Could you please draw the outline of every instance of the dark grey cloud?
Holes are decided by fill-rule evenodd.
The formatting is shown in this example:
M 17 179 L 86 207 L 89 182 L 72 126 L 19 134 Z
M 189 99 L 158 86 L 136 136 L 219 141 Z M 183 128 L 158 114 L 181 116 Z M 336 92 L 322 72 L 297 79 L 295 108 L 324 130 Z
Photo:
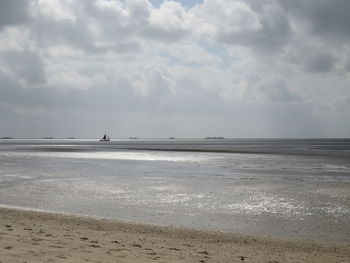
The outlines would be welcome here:
M 210 87 L 214 89 L 203 89 L 198 82 L 188 78 L 182 78 L 176 81 L 176 94 L 173 96 L 167 98 L 162 104 L 162 111 L 170 113 L 188 113 L 206 114 L 219 115 L 226 114 L 230 110 L 230 106 L 225 102 L 215 90 L 216 87 Z
M 217 1 L 211 0 L 207 0 L 203 4 L 198 6 L 193 9 L 192 13 L 201 19 L 197 26 L 203 31 L 202 27 L 206 29 L 214 35 L 219 42 L 227 44 L 247 47 L 254 51 L 268 52 L 277 53 L 283 49 L 294 35 L 293 29 L 290 24 L 289 17 L 285 15 L 285 12 L 277 2 L 273 0 L 261 1 L 231 1 L 221 0 Z
M 326 48 L 328 46 L 321 42 L 321 46 L 317 43 L 313 45 L 305 44 L 304 45 L 299 43 L 297 46 L 292 46 L 288 48 L 288 53 L 286 60 L 288 63 L 298 65 L 300 69 L 308 73 L 314 73 L 321 74 L 328 73 L 334 71 L 340 72 L 345 70 L 338 66 L 345 63 L 344 58 L 342 58 L 342 52 L 338 52 L 332 48 Z M 341 67 L 345 67 L 345 65 Z
M 273 80 L 263 81 L 257 88 L 257 90 L 266 101 L 282 103 L 298 102 L 299 103 L 303 102 L 303 100 L 302 95 L 288 88 L 285 80 L 281 79 L 271 79 Z
M 274 0 L 259 1 L 253 0 L 251 1 L 232 1 L 231 4 L 234 5 L 238 2 L 248 4 L 253 13 L 248 13 L 251 17 L 249 21 L 257 19 L 259 26 L 250 27 L 246 27 L 238 21 L 231 25 L 223 23 L 217 35 L 220 41 L 226 44 L 247 47 L 253 52 L 263 54 L 275 52 L 275 53 L 294 54 L 284 61 L 292 65 L 296 62 L 300 66 L 300 70 L 305 70 L 311 73 L 325 73 L 333 71 L 346 70 L 346 65 L 344 65 L 344 54 L 348 53 L 349 48 L 350 26 L 350 16 L 347 14 L 350 9 L 350 2 L 341 0 L 330 1 L 324 0 L 298 0 L 294 1 Z M 279 61 L 280 59 L 279 54 L 270 56 L 269 60 Z M 233 13 L 238 11 L 232 8 Z M 226 4 L 230 1 L 224 1 Z M 234 17 L 235 13 L 231 15 Z
M 32 36 L 36 39 L 37 43 L 43 47 L 61 45 L 67 45 L 83 49 L 84 50 L 93 51 L 95 50 L 94 39 L 92 33 L 84 22 L 84 18 L 77 20 L 79 21 L 63 20 L 61 21 L 55 20 L 49 17 L 40 16 L 32 22 L 31 27 Z
M 345 66 L 345 70 L 349 72 L 350 72 L 350 60 L 349 58 L 347 62 L 346 60 Z
M 321 35 L 325 35 L 331 37 L 344 38 L 342 37 L 349 38 L 350 36 L 350 18 L 349 14 L 350 6 L 350 2 L 346 0 L 300 0 L 290 1 L 278 0 L 280 4 L 284 9 L 288 13 L 294 15 L 298 19 L 302 19 L 309 25 L 313 32 Z
M 87 90 L 75 89 L 67 91 L 63 91 L 58 88 L 29 88 L 23 87 L 19 81 L 15 81 L 2 72 L 0 75 L 0 80 L 3 85 L 0 86 L 1 97 L 0 98 L 0 102 L 11 104 L 15 110 L 15 108 L 26 107 L 30 113 L 30 111 L 38 107 L 49 109 L 69 109 L 73 110 L 80 109 L 92 109 L 107 110 L 115 108 L 116 109 L 122 109 L 128 105 L 131 109 L 135 106 L 132 102 L 127 91 L 123 88 L 115 89 L 112 87 L 101 87 Z
M 254 30 L 246 30 L 238 32 L 221 32 L 219 35 L 219 39 L 225 43 L 230 44 L 239 44 L 237 45 L 252 47 L 255 51 L 270 52 L 279 52 L 287 44 L 289 40 L 293 35 L 290 25 L 287 18 L 281 14 L 279 16 L 272 19 L 268 17 L 264 17 L 260 18 L 260 22 L 261 28 Z
M 215 92 L 201 89 L 198 83 L 190 80 L 183 79 L 178 82 L 179 88 L 176 96 L 171 96 L 169 92 L 162 86 L 166 84 L 161 79 L 151 80 L 153 84 L 159 90 L 154 90 L 145 96 L 136 92 L 137 88 L 127 79 L 119 79 L 108 85 L 101 84 L 89 89 L 78 89 L 62 90 L 57 87 L 26 88 L 18 81 L 14 80 L 4 72 L 0 72 L 0 94 L 1 92 L 0 102 L 12 105 L 14 109 L 24 107 L 28 108 L 28 112 L 37 108 L 53 109 L 90 110 L 104 111 L 119 110 L 133 112 L 142 112 L 187 113 L 191 113 L 195 112 L 200 113 L 222 114 L 227 107 Z
M 46 80 L 45 66 L 40 56 L 34 52 L 26 51 L 9 51 L 7 52 L 0 52 L 0 60 L 3 66 L 5 66 L 9 71 L 13 72 L 17 79 L 23 80 L 29 85 L 36 85 L 45 84 Z
M 330 53 L 325 51 L 323 52 L 324 51 L 316 53 L 313 52 L 310 54 L 305 55 L 304 60 L 306 70 L 317 73 L 324 73 L 332 71 L 335 65 L 336 60 L 338 60 Z
M 28 21 L 30 16 L 29 13 L 29 7 L 32 1 L 30 0 L 0 0 L 0 29 L 3 27 L 13 25 L 17 25 L 22 24 Z
M 55 94 L 51 90 L 43 88 L 31 88 L 23 86 L 21 82 L 17 79 L 7 73 L 9 72 L 0 71 L 0 94 L 1 94 L 0 98 L 0 102 L 10 104 L 14 106 L 23 107 L 35 108 L 36 107 L 51 107 L 50 97 Z

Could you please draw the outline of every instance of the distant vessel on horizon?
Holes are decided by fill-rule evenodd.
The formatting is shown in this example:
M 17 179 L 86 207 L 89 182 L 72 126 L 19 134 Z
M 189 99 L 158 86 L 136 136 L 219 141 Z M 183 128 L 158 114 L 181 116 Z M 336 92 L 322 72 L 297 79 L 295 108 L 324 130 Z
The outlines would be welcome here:
M 110 141 L 110 137 L 105 133 L 102 139 L 99 140 L 101 141 Z

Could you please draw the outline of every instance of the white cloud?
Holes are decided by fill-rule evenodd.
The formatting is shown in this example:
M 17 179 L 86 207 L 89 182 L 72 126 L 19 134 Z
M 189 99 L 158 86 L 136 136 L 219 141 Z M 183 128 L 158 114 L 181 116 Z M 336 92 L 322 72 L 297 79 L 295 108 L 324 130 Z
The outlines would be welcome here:
M 154 37 L 162 39 L 166 39 L 175 40 L 181 37 L 186 34 L 189 29 L 190 22 L 186 10 L 179 3 L 170 1 L 166 1 L 161 5 L 159 9 L 154 9 L 151 14 L 149 19 L 150 25 L 149 33 L 151 33 Z
M 161 47 L 160 46 L 159 51 L 160 55 L 164 54 L 172 63 L 185 64 L 193 64 L 193 66 L 205 66 L 210 65 L 214 66 L 219 66 L 221 61 L 220 57 L 215 54 L 211 54 L 203 48 L 194 42 L 181 42 L 167 46 Z
M 74 5 L 74 1 L 72 0 L 36 0 L 35 4 L 32 9 L 32 12 L 34 16 L 43 16 L 47 17 L 51 19 L 60 21 L 69 20 L 73 22 L 76 21 L 76 16 L 79 15 L 75 13 L 76 9 L 71 9 Z
M 135 78 L 133 82 L 134 90 L 142 96 L 151 97 L 163 97 L 175 92 L 174 91 L 174 82 L 171 78 L 168 73 L 163 70 L 156 68 L 152 66 L 148 66 L 143 68 Z
M 232 137 L 247 134 L 260 137 L 258 125 L 264 125 L 264 120 L 272 127 L 282 125 L 293 127 L 286 119 L 301 118 L 299 123 L 307 126 L 306 135 L 312 134 L 312 126 L 306 123 L 318 123 L 315 127 L 329 127 L 329 116 L 337 116 L 340 121 L 350 115 L 350 109 L 346 105 L 349 95 L 350 49 L 348 28 L 349 18 L 343 14 L 348 4 L 338 0 L 331 5 L 326 1 L 280 1 L 206 0 L 190 8 L 173 1 L 166 1 L 156 7 L 147 0 L 108 1 L 98 0 L 85 1 L 59 0 L 25 2 L 18 0 L 0 2 L 0 86 L 1 92 L 0 107 L 14 111 L 14 123 L 19 112 L 40 107 L 33 116 L 47 113 L 54 114 L 63 111 L 71 111 L 86 119 L 89 112 L 94 111 L 96 116 L 113 113 L 119 116 L 134 114 L 134 120 L 140 120 L 142 115 L 153 119 L 155 132 L 163 122 L 169 125 L 169 120 L 183 124 L 181 117 L 187 120 L 195 119 L 210 131 L 216 130 Z M 287 129 L 280 129 L 279 134 L 272 132 L 266 124 L 263 136 L 293 136 Z M 345 125 L 338 131 L 327 129 L 326 136 L 350 133 L 350 125 Z M 186 130 L 189 137 L 199 134 L 197 125 L 189 121 Z M 241 123 L 240 132 L 229 123 Z M 321 19 L 328 9 L 329 22 Z M 138 127 L 136 123 L 123 119 L 131 127 Z M 206 121 L 221 124 L 210 128 Z M 295 130 L 296 136 L 302 136 L 302 131 Z M 256 114 L 261 120 L 255 125 Z

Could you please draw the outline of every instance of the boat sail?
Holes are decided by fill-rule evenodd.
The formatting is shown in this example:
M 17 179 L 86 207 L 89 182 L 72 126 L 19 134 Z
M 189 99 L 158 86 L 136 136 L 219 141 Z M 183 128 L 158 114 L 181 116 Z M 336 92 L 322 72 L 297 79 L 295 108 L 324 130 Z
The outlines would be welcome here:
M 101 141 L 110 141 L 110 137 L 105 133 L 102 139 L 99 140 Z

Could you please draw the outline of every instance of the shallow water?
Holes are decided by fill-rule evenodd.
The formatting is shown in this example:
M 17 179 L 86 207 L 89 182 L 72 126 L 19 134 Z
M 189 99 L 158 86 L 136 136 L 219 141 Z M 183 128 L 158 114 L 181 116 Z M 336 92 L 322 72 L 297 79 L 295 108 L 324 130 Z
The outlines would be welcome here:
M 14 206 L 130 220 L 196 228 L 259 234 L 350 241 L 350 140 L 257 140 L 127 140 L 102 143 L 92 140 L 2 140 L 0 144 L 0 204 L 7 206 Z

